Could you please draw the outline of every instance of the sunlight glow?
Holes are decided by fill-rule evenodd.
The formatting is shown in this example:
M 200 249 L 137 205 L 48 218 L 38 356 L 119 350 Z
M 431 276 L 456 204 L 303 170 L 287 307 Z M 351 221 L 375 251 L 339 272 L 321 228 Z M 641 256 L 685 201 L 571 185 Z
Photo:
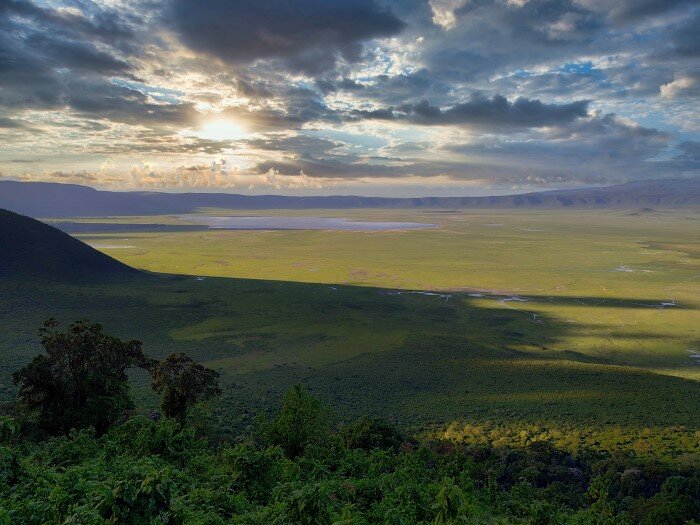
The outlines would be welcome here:
M 209 140 L 235 140 L 245 138 L 247 134 L 246 130 L 239 124 L 230 120 L 224 119 L 219 119 L 206 122 L 200 129 L 193 134 L 201 138 Z

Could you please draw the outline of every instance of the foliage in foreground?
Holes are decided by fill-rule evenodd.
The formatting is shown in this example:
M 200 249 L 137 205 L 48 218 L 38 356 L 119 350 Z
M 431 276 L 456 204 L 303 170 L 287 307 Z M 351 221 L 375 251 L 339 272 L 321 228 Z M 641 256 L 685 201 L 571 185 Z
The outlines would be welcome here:
M 222 392 L 218 384 L 218 373 L 201 365 L 183 353 L 169 355 L 161 361 L 153 364 L 150 368 L 153 390 L 162 395 L 161 408 L 166 417 L 174 418 L 181 423 L 185 422 L 188 410 L 199 402 L 208 400 L 220 396 Z
M 442 442 L 419 444 L 379 421 L 367 419 L 339 428 L 333 426 L 330 412 L 299 387 L 288 394 L 278 418 L 261 426 L 240 443 L 213 448 L 201 432 L 172 420 L 155 421 L 137 416 L 99 436 L 89 428 L 34 444 L 18 439 L 11 419 L 0 420 L 0 494 L 0 524 L 78 523 L 83 524 L 125 523 L 142 524 L 304 524 L 353 525 L 368 524 L 549 523 L 594 524 L 621 523 L 680 524 L 700 519 L 700 472 L 627 457 L 571 455 L 540 442 L 523 449 L 463 446 Z
M 99 432 L 103 432 L 126 411 L 134 408 L 128 389 L 127 369 L 144 365 L 147 361 L 139 341 L 124 341 L 103 333 L 100 325 L 81 322 L 73 323 L 65 333 L 57 330 L 58 323 L 53 319 L 48 319 L 39 333 L 44 353 L 36 356 L 29 364 L 13 374 L 13 381 L 19 385 L 18 405 L 41 430 L 51 434 L 65 433 L 72 428 L 91 426 Z
M 70 429 L 91 427 L 101 434 L 136 406 L 130 397 L 127 369 L 141 368 L 150 372 L 153 390 L 162 395 L 161 408 L 164 414 L 184 424 L 188 411 L 198 403 L 222 395 L 218 383 L 218 373 L 197 363 L 184 353 L 172 354 L 159 361 L 146 357 L 138 340 L 123 341 L 103 332 L 100 324 L 80 321 L 71 324 L 65 332 L 58 330 L 59 323 L 53 318 L 46 321 L 39 331 L 41 345 L 45 352 L 34 357 L 31 362 L 13 374 L 13 380 L 20 388 L 13 409 L 24 420 L 25 434 L 30 426 L 37 433 L 52 435 L 66 434 Z
M 213 446 L 212 433 L 187 415 L 198 402 L 220 395 L 216 374 L 182 354 L 172 354 L 160 362 L 144 358 L 139 341 L 124 342 L 102 333 L 101 326 L 75 322 L 64 334 L 50 321 L 41 333 L 45 352 L 14 376 L 21 388 L 16 409 L 22 423 L 0 416 L 0 524 L 62 524 L 317 524 L 321 525 L 503 523 L 571 524 L 644 523 L 682 524 L 700 519 L 700 472 L 697 468 L 590 453 L 571 454 L 539 440 L 519 449 L 480 445 L 457 445 L 445 441 L 417 442 L 379 420 L 365 419 L 338 427 L 329 408 L 298 384 L 286 393 L 277 416 L 271 421 L 260 420 L 255 428 L 236 443 Z M 136 365 L 151 373 L 154 389 L 162 395 L 163 420 L 134 417 L 115 424 L 132 405 L 125 370 Z M 59 434 L 41 442 L 28 438 Z

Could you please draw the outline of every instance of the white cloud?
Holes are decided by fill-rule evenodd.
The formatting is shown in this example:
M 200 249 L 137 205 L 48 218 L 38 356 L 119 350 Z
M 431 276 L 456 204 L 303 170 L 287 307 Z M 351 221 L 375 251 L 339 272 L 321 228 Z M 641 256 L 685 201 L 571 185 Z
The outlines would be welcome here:
M 685 74 L 676 77 L 672 82 L 660 86 L 660 97 L 667 99 L 674 99 L 685 96 L 700 96 L 700 75 Z
M 467 4 L 470 0 L 430 0 L 430 5 L 433 15 L 432 20 L 435 25 L 438 25 L 447 30 L 453 29 L 456 25 L 456 20 L 455 10 L 459 9 Z

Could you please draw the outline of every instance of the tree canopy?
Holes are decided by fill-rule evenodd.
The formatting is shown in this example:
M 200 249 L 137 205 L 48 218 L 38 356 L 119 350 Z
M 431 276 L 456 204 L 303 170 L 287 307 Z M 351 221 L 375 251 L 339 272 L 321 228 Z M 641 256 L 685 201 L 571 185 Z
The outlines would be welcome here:
M 124 341 L 103 333 L 101 325 L 82 321 L 75 322 L 64 332 L 58 330 L 59 323 L 54 319 L 48 319 L 40 331 L 41 345 L 46 352 L 37 356 L 25 367 L 13 374 L 13 381 L 19 385 L 18 406 L 25 415 L 35 420 L 41 430 L 50 433 L 62 433 L 74 428 L 94 427 L 97 432 L 103 432 L 123 414 L 134 407 L 130 397 L 126 371 L 130 368 L 146 366 L 147 360 L 142 349 L 142 343 L 136 340 Z
M 285 393 L 280 411 L 276 418 L 268 425 L 267 434 L 271 442 L 281 447 L 289 457 L 294 458 L 304 453 L 309 446 L 321 444 L 325 441 L 330 433 L 332 421 L 332 415 L 329 407 L 323 404 L 309 393 L 303 386 L 298 384 L 294 386 Z
M 100 434 L 135 407 L 129 392 L 127 370 L 131 368 L 143 368 L 151 374 L 153 389 L 162 395 L 161 405 L 164 415 L 184 423 L 187 413 L 196 403 L 221 395 L 218 383 L 218 373 L 197 363 L 185 354 L 172 354 L 160 361 L 146 357 L 139 340 L 125 341 L 104 333 L 100 324 L 79 321 L 70 325 L 66 331 L 59 330 L 59 322 L 50 318 L 39 331 L 43 353 L 38 355 L 27 365 L 13 374 L 13 382 L 19 386 L 16 408 L 26 423 L 25 428 L 33 426 L 40 432 L 50 434 L 64 434 L 73 429 L 92 427 Z
M 198 402 L 208 400 L 221 395 L 221 390 L 218 383 L 218 373 L 199 364 L 183 353 L 169 355 L 161 361 L 154 364 L 151 368 L 152 388 L 162 395 L 161 406 L 164 415 L 184 423 L 189 409 Z

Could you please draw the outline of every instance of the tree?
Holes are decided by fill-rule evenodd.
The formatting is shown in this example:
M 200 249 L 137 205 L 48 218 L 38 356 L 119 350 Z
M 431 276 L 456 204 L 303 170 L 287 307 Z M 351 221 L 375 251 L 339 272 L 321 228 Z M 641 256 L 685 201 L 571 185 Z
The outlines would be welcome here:
M 218 383 L 219 374 L 215 371 L 207 368 L 196 362 L 184 353 L 168 355 L 165 359 L 151 366 L 152 389 L 162 395 L 161 409 L 166 416 L 172 418 L 184 424 L 188 410 L 198 402 L 220 396 L 222 392 Z
M 400 432 L 380 419 L 376 418 L 363 417 L 359 420 L 343 428 L 341 433 L 346 448 L 355 449 L 371 450 L 376 448 L 388 450 L 398 450 L 404 440 Z
M 295 385 L 285 393 L 280 413 L 270 424 L 267 430 L 268 437 L 273 444 L 281 446 L 289 458 L 294 458 L 304 453 L 310 445 L 319 445 L 327 441 L 331 428 L 331 413 L 330 409 L 313 396 L 301 385 Z
M 134 406 L 129 394 L 126 370 L 133 367 L 144 367 L 147 363 L 140 340 L 124 341 L 103 333 L 101 325 L 81 321 L 71 324 L 66 332 L 60 332 L 56 319 L 49 319 L 40 330 L 41 345 L 46 353 L 38 355 L 26 366 L 12 375 L 14 383 L 19 384 L 18 405 L 20 410 L 36 421 L 40 429 L 51 434 L 64 433 L 73 428 L 93 427 L 98 433 L 102 433 L 115 421 Z

